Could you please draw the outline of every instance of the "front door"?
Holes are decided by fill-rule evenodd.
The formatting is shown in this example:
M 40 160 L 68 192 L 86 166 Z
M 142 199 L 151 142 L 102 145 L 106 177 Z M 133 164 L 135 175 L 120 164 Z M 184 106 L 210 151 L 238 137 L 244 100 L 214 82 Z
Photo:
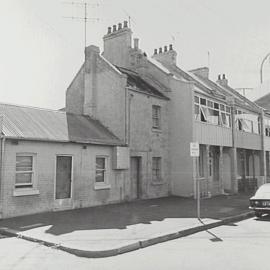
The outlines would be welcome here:
M 132 199 L 138 199 L 140 198 L 141 188 L 140 180 L 141 174 L 140 169 L 141 171 L 141 157 L 131 157 L 130 162 L 130 168 L 131 186 L 131 193 Z
M 72 204 L 71 198 L 72 184 L 72 156 L 62 156 L 58 155 L 56 158 L 56 174 L 55 195 L 55 208 L 65 209 L 67 208 L 71 208 Z

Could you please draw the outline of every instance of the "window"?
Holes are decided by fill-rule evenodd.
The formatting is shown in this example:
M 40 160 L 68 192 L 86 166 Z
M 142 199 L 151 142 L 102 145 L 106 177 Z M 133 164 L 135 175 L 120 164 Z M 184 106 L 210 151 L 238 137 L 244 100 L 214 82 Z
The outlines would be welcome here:
M 195 101 L 194 114 L 195 120 L 208 123 L 215 125 L 220 125 L 226 127 L 231 127 L 231 116 L 230 107 L 213 101 L 205 98 L 200 98 L 196 95 L 194 101 Z M 199 105 L 198 100 L 200 100 L 200 104 Z
M 270 137 L 270 119 L 264 119 L 265 132 L 265 136 L 266 136 Z
M 34 176 L 34 157 L 33 155 L 25 154 L 17 154 L 16 157 L 16 171 L 15 188 L 33 188 Z
M 200 104 L 202 105 L 206 105 L 206 99 L 204 98 L 200 98 Z
M 242 131 L 251 133 L 260 134 L 260 120 L 257 114 L 252 114 L 238 110 L 237 109 L 235 117 L 236 129 Z
M 195 103 L 198 104 L 199 104 L 199 98 L 200 97 L 196 96 L 194 98 Z
M 152 180 L 155 181 L 161 181 L 161 157 L 153 157 L 152 160 Z
M 106 158 L 104 157 L 96 157 L 96 171 L 95 182 L 98 183 L 105 183 L 106 181 Z
M 153 105 L 152 108 L 152 127 L 156 129 L 161 129 L 161 107 L 156 105 Z

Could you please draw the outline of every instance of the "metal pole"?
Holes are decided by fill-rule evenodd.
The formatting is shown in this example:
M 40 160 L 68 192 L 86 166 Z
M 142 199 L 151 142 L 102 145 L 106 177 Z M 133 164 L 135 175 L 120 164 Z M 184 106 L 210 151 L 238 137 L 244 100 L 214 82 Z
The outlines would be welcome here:
M 87 39 L 87 4 L 85 1 L 84 6 L 85 10 L 84 25 L 85 23 L 84 28 L 84 37 L 85 45 L 84 43 L 86 49 Z
M 198 162 L 199 164 L 198 159 L 200 158 L 196 157 L 196 181 L 197 197 L 197 218 L 200 219 L 200 186 L 199 173 L 198 168 L 199 170 Z
M 266 60 L 270 55 L 270 53 L 268 53 L 264 58 L 261 63 L 260 70 L 260 81 L 262 85 L 263 82 L 263 65 Z

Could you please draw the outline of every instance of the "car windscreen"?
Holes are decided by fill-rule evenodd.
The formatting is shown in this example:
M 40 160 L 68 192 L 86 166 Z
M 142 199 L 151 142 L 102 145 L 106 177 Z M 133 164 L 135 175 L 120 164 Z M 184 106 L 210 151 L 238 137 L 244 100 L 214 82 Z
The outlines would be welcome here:
M 255 195 L 258 196 L 264 195 L 264 196 L 268 195 L 270 200 L 270 187 L 266 186 L 268 187 L 260 187 L 257 191 Z

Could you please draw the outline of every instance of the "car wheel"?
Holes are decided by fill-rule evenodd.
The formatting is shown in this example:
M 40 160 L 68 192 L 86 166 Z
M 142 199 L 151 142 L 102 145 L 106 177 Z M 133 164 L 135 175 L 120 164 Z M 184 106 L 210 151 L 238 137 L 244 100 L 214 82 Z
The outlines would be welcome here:
M 257 218 L 261 218 L 262 217 L 262 213 L 256 212 L 255 211 L 255 215 Z

